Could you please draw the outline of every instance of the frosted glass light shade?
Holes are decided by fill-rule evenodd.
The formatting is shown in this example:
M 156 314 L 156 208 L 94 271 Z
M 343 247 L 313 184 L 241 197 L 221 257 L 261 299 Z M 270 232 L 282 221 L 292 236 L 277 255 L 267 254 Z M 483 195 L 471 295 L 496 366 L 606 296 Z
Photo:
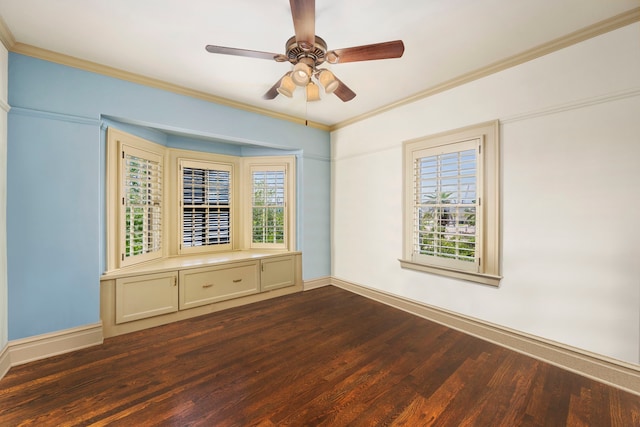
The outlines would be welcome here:
M 288 97 L 292 97 L 295 90 L 296 86 L 294 82 L 289 74 L 286 74 L 281 80 L 280 86 L 276 89 L 278 93 Z
M 294 83 L 299 86 L 305 86 L 309 83 L 311 74 L 311 68 L 307 65 L 303 63 L 299 62 L 294 67 L 291 77 Z
M 319 87 L 315 84 L 312 82 L 308 82 L 310 83 L 306 86 L 306 90 L 307 102 L 319 101 L 320 100 Z
M 322 70 L 319 74 L 318 78 L 326 93 L 328 94 L 332 93 L 337 89 L 339 85 L 339 81 L 335 77 L 331 71 L 327 70 Z

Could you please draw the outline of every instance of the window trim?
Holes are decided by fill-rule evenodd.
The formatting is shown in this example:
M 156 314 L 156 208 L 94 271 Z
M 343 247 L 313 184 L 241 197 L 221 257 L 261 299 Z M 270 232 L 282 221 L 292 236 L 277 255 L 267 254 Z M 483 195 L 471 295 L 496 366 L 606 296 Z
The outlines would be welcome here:
M 489 285 L 498 286 L 500 282 L 501 235 L 500 208 L 500 177 L 501 173 L 500 156 L 499 121 L 495 120 L 403 142 L 403 253 L 400 267 Z M 481 184 L 478 195 L 481 199 L 479 216 L 480 228 L 480 244 L 478 245 L 480 260 L 478 271 L 462 270 L 445 266 L 430 264 L 412 257 L 414 234 L 414 176 L 413 160 L 416 152 L 441 146 L 454 144 L 479 138 L 481 142 L 481 152 L 477 159 Z
M 167 148 L 167 161 L 170 168 L 167 172 L 168 180 L 169 200 L 166 204 L 170 216 L 167 231 L 170 237 L 167 243 L 169 256 L 178 256 L 197 255 L 198 252 L 188 251 L 184 252 L 181 250 L 182 236 L 181 212 L 182 208 L 180 203 L 182 192 L 182 174 L 180 170 L 180 165 L 182 161 L 209 163 L 214 164 L 231 165 L 233 169 L 232 176 L 232 187 L 231 200 L 239 201 L 241 158 L 235 156 L 176 148 Z M 201 253 L 212 253 L 239 250 L 242 246 L 242 232 L 240 224 L 242 206 L 234 205 L 232 209 L 231 225 L 232 241 L 230 246 L 223 250 L 212 249 Z
M 296 173 L 294 156 L 275 156 L 271 157 L 247 157 L 243 158 L 243 189 L 242 194 L 243 222 L 242 229 L 244 230 L 243 247 L 250 249 L 284 249 L 292 251 L 296 251 L 296 208 L 295 204 L 296 196 L 296 186 L 295 179 Z M 252 173 L 254 169 L 268 170 L 266 171 L 280 170 L 284 170 L 285 174 L 285 238 L 283 244 L 275 244 L 253 243 L 252 234 L 252 226 L 253 222 L 252 209 L 252 200 L 253 182 Z

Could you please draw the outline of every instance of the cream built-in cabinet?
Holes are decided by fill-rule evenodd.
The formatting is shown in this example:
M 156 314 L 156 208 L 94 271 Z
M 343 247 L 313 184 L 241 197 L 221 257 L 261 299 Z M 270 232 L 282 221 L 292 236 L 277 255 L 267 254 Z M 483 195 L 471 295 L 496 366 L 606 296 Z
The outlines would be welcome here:
M 260 263 L 265 261 L 249 261 L 247 262 L 185 270 L 179 272 L 180 283 L 179 308 L 186 309 L 235 298 L 251 295 L 260 292 Z
M 272 290 L 284 287 L 293 286 L 295 283 L 295 255 L 285 256 L 261 260 L 261 290 L 264 291 Z
M 178 277 L 177 272 L 162 273 L 120 278 L 115 280 L 116 312 L 116 323 L 122 323 L 178 311 L 178 298 L 177 287 Z
M 302 291 L 301 252 L 238 251 L 222 254 L 171 258 L 106 273 L 101 278 L 101 315 L 105 337 L 131 332 L 229 308 L 296 292 Z

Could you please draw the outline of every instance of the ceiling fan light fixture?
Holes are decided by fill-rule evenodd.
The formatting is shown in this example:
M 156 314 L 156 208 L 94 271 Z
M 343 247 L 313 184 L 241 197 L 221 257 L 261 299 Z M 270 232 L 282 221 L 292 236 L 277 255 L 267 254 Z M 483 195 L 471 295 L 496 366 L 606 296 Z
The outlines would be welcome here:
M 275 82 L 263 96 L 264 99 L 273 100 L 279 93 L 292 98 L 297 86 L 307 87 L 313 79 L 314 85 L 306 89 L 309 100 L 316 100 L 315 90 L 321 85 L 327 94 L 333 93 L 343 102 L 351 101 L 356 95 L 350 88 L 328 71 L 323 73 L 318 67 L 325 63 L 334 64 L 396 58 L 402 57 L 405 49 L 403 41 L 398 40 L 344 48 L 333 50 L 327 50 L 327 44 L 323 39 L 315 34 L 316 13 L 315 0 L 290 0 L 290 7 L 295 33 L 285 44 L 285 54 L 267 52 L 212 45 L 205 45 L 206 52 L 217 54 L 222 54 L 271 60 L 278 62 L 287 62 L 293 65 L 293 70 Z
M 280 86 L 276 89 L 278 93 L 291 98 L 296 88 L 296 86 L 293 80 L 289 74 L 286 74 L 281 80 Z
M 331 71 L 325 69 L 319 72 L 318 78 L 320 83 L 324 88 L 325 93 L 329 94 L 334 92 L 338 88 L 339 84 L 338 80 L 335 77 Z
M 311 75 L 311 67 L 304 63 L 300 62 L 294 66 L 291 78 L 296 85 L 301 86 L 305 86 L 309 83 Z
M 320 96 L 319 87 L 315 84 L 313 82 L 309 82 L 309 83 L 306 87 L 306 92 L 307 102 L 319 101 L 320 100 Z

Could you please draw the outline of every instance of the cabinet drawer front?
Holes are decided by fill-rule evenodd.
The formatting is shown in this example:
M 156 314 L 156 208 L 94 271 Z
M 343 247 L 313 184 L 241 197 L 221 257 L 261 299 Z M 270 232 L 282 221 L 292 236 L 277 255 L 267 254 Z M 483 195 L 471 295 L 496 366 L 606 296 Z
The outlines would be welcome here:
M 258 293 L 260 291 L 258 278 L 259 274 L 259 263 L 254 261 L 246 263 L 240 263 L 229 266 L 222 266 L 180 271 L 180 309 L 184 309 L 208 304 Z
M 178 311 L 177 272 L 172 272 L 116 279 L 116 324 Z

